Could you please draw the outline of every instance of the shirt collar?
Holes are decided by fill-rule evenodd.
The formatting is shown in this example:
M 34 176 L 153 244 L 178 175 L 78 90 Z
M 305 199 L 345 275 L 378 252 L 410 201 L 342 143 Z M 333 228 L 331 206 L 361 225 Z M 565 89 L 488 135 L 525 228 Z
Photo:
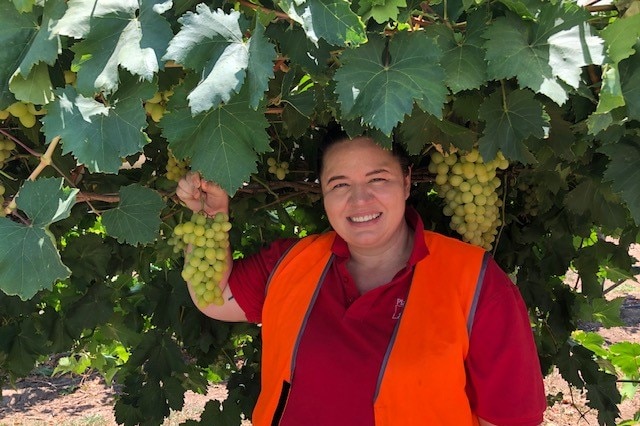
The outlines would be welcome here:
M 407 263 L 408 266 L 413 266 L 419 261 L 423 259 L 429 252 L 425 242 L 423 233 L 424 225 L 419 213 L 411 206 L 407 206 L 405 212 L 405 219 L 414 232 L 414 241 L 413 248 Z M 336 234 L 331 250 L 336 256 L 347 259 L 350 258 L 350 252 L 346 241 Z

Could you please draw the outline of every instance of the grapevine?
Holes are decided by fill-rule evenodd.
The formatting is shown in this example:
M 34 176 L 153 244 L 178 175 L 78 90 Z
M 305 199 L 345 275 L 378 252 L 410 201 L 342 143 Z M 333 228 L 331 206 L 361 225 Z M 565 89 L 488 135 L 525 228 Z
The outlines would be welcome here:
M 186 251 L 182 273 L 183 280 L 189 282 L 194 292 L 199 306 L 203 307 L 212 304 L 221 305 L 225 302 L 222 297 L 222 290 L 220 284 L 228 270 L 229 232 L 231 225 L 227 214 L 219 212 L 212 218 L 199 213 L 194 213 L 189 221 L 178 224 L 174 229 L 173 234 L 168 243 L 173 245 L 175 253 Z
M 499 212 L 502 202 L 499 197 L 499 189 L 501 182 L 495 170 L 504 170 L 510 165 L 500 151 L 495 159 L 485 162 L 476 148 L 464 155 L 453 153 L 444 155 L 436 150 L 431 156 L 429 171 L 436 174 L 435 182 L 438 187 L 438 193 L 447 203 L 443 209 L 443 213 L 450 218 L 450 227 L 462 236 L 463 240 L 484 248 L 488 251 L 492 249 L 499 227 L 502 223 Z

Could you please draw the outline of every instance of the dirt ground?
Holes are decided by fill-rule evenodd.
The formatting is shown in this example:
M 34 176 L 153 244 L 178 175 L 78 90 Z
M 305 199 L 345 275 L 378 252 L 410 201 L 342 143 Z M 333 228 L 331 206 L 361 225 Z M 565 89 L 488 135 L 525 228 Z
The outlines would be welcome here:
M 11 388 L 3 389 L 0 404 L 0 426 L 12 426 L 16 425 L 35 426 L 53 425 L 60 426 L 113 426 L 117 424 L 112 411 L 116 390 L 112 387 L 106 386 L 99 376 L 94 374 L 82 377 L 63 376 L 59 377 L 51 377 L 44 371 L 19 381 L 15 389 Z M 586 407 L 584 395 L 570 388 L 556 371 L 545 378 L 546 394 L 554 395 L 561 391 L 564 398 L 546 411 L 543 426 L 561 426 L 598 425 L 597 414 Z M 629 281 L 610 293 L 608 297 L 625 297 L 621 315 L 626 326 L 607 329 L 599 328 L 598 332 L 610 343 L 625 341 L 640 343 L 640 284 Z M 185 407 L 180 413 L 174 413 L 165 421 L 165 425 L 176 425 L 187 419 L 198 419 L 205 403 L 210 399 L 214 398 L 222 400 L 226 397 L 225 385 L 211 385 L 207 395 L 200 395 L 189 392 L 185 399 Z M 631 419 L 636 411 L 640 410 L 640 393 L 634 399 L 625 401 L 620 405 L 621 419 Z M 632 254 L 640 260 L 640 247 L 636 247 Z M 640 281 L 640 275 L 636 277 Z

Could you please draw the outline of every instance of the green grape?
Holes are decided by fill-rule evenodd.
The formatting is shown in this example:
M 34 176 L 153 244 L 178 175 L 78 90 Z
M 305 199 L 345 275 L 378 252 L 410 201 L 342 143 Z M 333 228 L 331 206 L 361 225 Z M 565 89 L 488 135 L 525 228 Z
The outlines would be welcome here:
M 229 267 L 228 261 L 229 233 L 231 226 L 228 215 L 224 213 L 218 213 L 212 218 L 199 213 L 194 213 L 189 221 L 176 225 L 173 231 L 173 235 L 168 239 L 168 243 L 174 246 L 174 252 L 176 247 L 184 248 L 192 246 L 186 251 L 182 273 L 183 279 L 188 282 L 196 296 L 196 302 L 201 308 L 211 304 L 222 305 L 224 302 L 220 285 Z
M 450 217 L 450 227 L 462 236 L 463 240 L 482 247 L 487 250 L 491 250 L 497 234 L 497 230 L 502 223 L 499 209 L 502 205 L 499 195 L 500 180 L 496 175 L 496 169 L 503 170 L 509 166 L 508 162 L 501 152 L 491 161 L 485 162 L 477 149 L 461 155 L 456 153 L 444 154 L 436 152 L 431 155 L 431 162 L 428 169 L 436 174 L 435 181 L 439 196 L 445 200 L 446 204 L 443 209 L 443 215 Z
M 168 158 L 166 168 L 166 177 L 170 180 L 177 182 L 186 175 L 189 169 L 189 163 L 188 159 L 182 160 L 178 160 L 173 154 L 170 149 L 168 152 Z

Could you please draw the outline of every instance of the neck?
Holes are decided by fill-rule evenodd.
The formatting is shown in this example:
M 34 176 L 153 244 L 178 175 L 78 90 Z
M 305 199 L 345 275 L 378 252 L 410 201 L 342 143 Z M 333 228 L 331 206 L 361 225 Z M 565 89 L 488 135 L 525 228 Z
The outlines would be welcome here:
M 362 293 L 391 281 L 398 271 L 400 271 L 407 263 L 412 251 L 414 234 L 406 222 L 404 222 L 396 237 L 391 240 L 385 246 L 377 248 L 375 250 L 357 247 L 349 247 L 351 256 L 347 265 L 349 270 L 356 282 L 356 284 Z

